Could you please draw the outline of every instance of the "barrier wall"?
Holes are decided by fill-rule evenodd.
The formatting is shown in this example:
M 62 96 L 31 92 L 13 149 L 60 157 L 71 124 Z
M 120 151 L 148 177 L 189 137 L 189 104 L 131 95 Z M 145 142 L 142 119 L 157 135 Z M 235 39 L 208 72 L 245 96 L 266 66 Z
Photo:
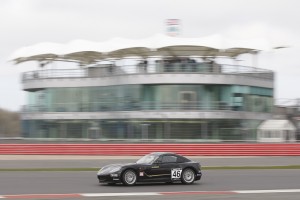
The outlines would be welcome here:
M 292 144 L 0 144 L 0 154 L 5 155 L 113 155 L 118 156 L 127 155 L 140 156 L 148 153 L 157 151 L 162 152 L 173 152 L 188 156 L 300 156 L 300 144 L 296 143 Z

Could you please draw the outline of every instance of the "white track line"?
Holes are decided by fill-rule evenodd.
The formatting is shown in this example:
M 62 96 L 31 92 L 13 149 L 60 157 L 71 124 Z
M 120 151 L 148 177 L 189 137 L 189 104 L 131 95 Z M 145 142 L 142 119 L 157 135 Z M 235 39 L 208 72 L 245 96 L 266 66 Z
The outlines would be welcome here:
M 232 194 L 254 194 L 273 193 L 300 193 L 300 189 L 276 189 L 272 190 L 245 190 L 225 191 L 190 191 L 170 192 L 150 192 L 130 193 L 88 193 L 80 194 L 81 196 L 88 197 L 96 197 L 115 196 L 145 196 L 164 195 L 182 195 L 195 194 L 193 195 L 209 194 L 213 195 L 214 194 L 227 194 L 225 193 Z
M 300 192 L 300 189 L 276 189 L 272 190 L 242 190 L 232 191 L 240 194 L 254 194 L 269 193 L 296 193 Z
M 167 195 L 220 195 L 247 194 L 261 194 L 282 193 L 300 193 L 300 189 L 273 189 L 271 190 L 245 190 L 211 191 L 190 191 L 168 192 L 149 192 L 127 193 L 94 193 L 62 194 L 30 194 L 8 195 L 0 195 L 0 199 L 10 198 L 19 199 L 35 199 L 39 198 L 43 199 L 48 198 L 54 198 L 58 199 L 65 198 L 74 198 L 72 199 L 83 197 L 111 197 L 132 196 L 155 196 L 162 195 L 160 196 Z
M 140 193 L 86 193 L 80 194 L 81 196 L 88 197 L 99 197 L 116 196 L 147 196 L 162 195 L 156 192 L 142 192 Z

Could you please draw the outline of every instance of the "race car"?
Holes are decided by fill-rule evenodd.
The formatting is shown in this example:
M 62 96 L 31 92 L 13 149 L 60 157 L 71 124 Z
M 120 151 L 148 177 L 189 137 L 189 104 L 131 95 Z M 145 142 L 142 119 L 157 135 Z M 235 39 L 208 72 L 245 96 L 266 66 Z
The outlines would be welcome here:
M 164 182 L 168 183 L 177 182 L 181 181 L 184 184 L 191 184 L 195 181 L 200 180 L 202 175 L 200 163 L 192 161 L 180 155 L 174 153 L 160 152 L 154 152 L 140 158 L 136 163 L 120 164 L 113 164 L 105 166 L 100 169 L 97 174 L 98 179 L 100 183 L 106 183 L 111 184 L 122 183 L 125 185 L 130 186 L 134 185 L 138 182 Z

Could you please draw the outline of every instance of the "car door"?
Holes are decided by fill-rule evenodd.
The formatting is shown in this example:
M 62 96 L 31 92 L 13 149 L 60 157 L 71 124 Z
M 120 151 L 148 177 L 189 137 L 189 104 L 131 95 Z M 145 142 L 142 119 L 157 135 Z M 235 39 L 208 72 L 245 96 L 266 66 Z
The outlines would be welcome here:
M 178 161 L 177 163 L 178 157 L 175 155 L 164 155 L 163 154 L 162 159 L 160 166 L 161 172 L 163 174 L 162 178 L 167 181 L 175 180 L 177 179 L 179 180 L 181 176 L 181 172 L 182 170 L 179 166 Z
M 145 166 L 143 166 L 143 173 L 140 175 L 144 176 L 142 178 L 143 181 L 159 181 L 163 180 L 163 176 L 164 176 L 161 165 L 161 161 L 162 157 L 158 157 L 152 164 Z
M 179 158 L 175 155 L 162 155 L 151 165 L 147 166 L 144 171 L 145 173 L 145 177 L 143 178 L 146 182 L 146 180 L 151 181 L 169 181 L 177 179 L 180 179 L 181 173 L 182 170 L 177 162 Z M 173 172 L 173 175 L 170 173 Z

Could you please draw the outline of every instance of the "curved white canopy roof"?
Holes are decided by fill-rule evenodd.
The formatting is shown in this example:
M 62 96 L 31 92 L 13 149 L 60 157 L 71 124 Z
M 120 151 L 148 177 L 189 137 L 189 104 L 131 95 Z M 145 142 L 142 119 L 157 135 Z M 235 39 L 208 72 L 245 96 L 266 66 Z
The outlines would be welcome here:
M 244 40 L 235 40 L 227 39 L 218 35 L 214 35 L 201 38 L 186 38 L 172 37 L 160 34 L 158 34 L 148 38 L 135 40 L 120 38 L 116 38 L 103 42 L 94 42 L 83 40 L 75 40 L 65 44 L 51 43 L 47 42 L 21 48 L 17 50 L 8 59 L 13 60 L 17 63 L 34 60 L 38 61 L 51 60 L 64 60 L 87 63 L 91 63 L 108 58 L 121 58 L 133 56 L 139 56 L 143 57 L 154 56 L 211 56 L 215 57 L 222 56 L 235 57 L 241 54 L 248 53 L 255 53 L 261 50 L 268 50 L 268 46 L 266 41 L 262 39 Z
M 263 122 L 259 125 L 258 130 L 275 130 L 279 131 L 284 130 L 296 130 L 295 126 L 288 120 L 277 120 L 273 119 L 275 120 L 267 120 Z

